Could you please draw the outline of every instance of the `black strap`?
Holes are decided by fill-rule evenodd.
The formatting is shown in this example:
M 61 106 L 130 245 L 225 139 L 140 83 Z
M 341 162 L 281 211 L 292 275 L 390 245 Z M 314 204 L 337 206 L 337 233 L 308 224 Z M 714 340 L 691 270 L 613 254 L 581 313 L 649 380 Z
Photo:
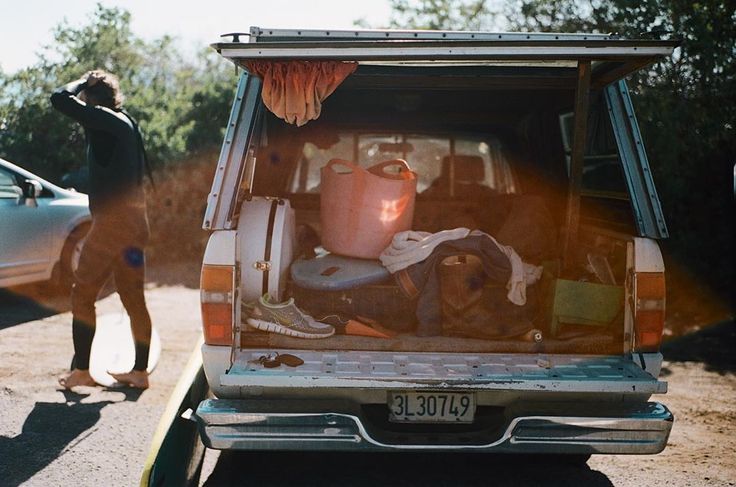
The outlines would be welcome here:
M 646 371 L 646 364 L 643 353 L 642 352 L 638 352 L 639 357 L 641 362 L 641 368 Z
M 137 138 L 140 150 L 141 150 L 143 158 L 145 170 L 148 177 L 155 193 L 156 187 L 152 171 L 150 166 L 142 136 L 137 120 L 124 109 L 120 109 L 119 111 L 129 118 L 134 128 Z
M 271 206 L 269 214 L 267 232 L 264 255 L 264 262 L 270 263 L 273 232 L 277 207 L 279 202 L 276 199 L 271 201 Z M 268 292 L 269 276 L 268 266 L 263 272 L 262 291 L 262 296 Z

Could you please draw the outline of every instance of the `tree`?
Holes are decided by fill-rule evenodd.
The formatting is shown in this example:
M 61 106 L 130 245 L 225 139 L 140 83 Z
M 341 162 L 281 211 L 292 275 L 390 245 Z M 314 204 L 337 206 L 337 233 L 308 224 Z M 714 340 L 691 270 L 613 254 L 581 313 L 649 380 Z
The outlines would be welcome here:
M 509 30 L 614 33 L 631 38 L 667 36 L 682 39 L 682 43 L 673 56 L 633 76 L 629 81 L 641 126 L 671 235 L 666 245 L 672 255 L 683 260 L 725 295 L 732 292 L 734 261 L 733 242 L 734 232 L 732 172 L 736 157 L 736 103 L 736 6 L 731 0 L 702 0 L 694 3 L 681 0 L 592 0 L 585 2 L 570 0 L 516 0 L 497 11 L 485 1 L 459 0 L 393 0 L 391 26 L 398 28 L 462 29 L 499 28 L 498 20 L 505 19 Z
M 392 14 L 389 25 L 392 28 L 401 28 L 443 30 L 481 30 L 494 26 L 496 13 L 490 9 L 488 0 L 390 0 Z
M 232 71 L 213 53 L 201 56 L 199 63 L 190 63 L 180 55 L 173 38 L 164 36 L 149 43 L 135 36 L 130 28 L 131 16 L 127 11 L 98 5 L 84 26 L 74 27 L 65 22 L 55 28 L 53 45 L 46 47 L 35 64 L 12 75 L 0 75 L 0 154 L 53 181 L 58 181 L 62 174 L 85 165 L 82 128 L 51 108 L 48 98 L 52 90 L 92 69 L 103 68 L 119 76 L 122 90 L 127 98 L 125 106 L 140 122 L 150 160 L 156 166 L 163 166 L 181 159 L 193 152 L 221 143 L 222 129 L 226 123 L 234 87 Z
M 673 56 L 633 76 L 630 81 L 641 127 L 645 139 L 671 236 L 666 245 L 673 257 L 684 261 L 725 295 L 730 293 L 734 267 L 733 247 L 734 223 L 732 200 L 732 172 L 736 157 L 736 137 L 734 132 L 736 117 L 736 64 L 736 7 L 732 2 L 714 0 L 692 3 L 679 0 L 649 0 L 642 2 L 628 0 L 596 1 L 581 4 L 568 0 L 521 0 L 511 6 L 508 12 L 522 12 L 512 20 L 512 26 L 521 30 L 618 32 L 622 37 L 667 36 L 681 39 L 682 43 Z

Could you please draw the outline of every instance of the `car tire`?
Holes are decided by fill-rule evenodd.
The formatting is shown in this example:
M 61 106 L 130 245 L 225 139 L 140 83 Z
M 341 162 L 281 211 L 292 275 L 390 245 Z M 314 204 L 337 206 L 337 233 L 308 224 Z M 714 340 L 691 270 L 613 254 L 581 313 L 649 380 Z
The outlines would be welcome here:
M 54 269 L 51 281 L 51 287 L 54 293 L 68 295 L 74 282 L 74 274 L 85 238 L 90 228 L 90 224 L 86 223 L 74 228 L 67 238 L 62 249 L 61 256 Z

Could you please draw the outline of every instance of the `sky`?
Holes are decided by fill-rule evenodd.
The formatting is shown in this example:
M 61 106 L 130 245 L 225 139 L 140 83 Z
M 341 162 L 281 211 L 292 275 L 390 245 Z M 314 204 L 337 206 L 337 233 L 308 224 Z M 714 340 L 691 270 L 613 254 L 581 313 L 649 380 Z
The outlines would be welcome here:
M 236 31 L 248 32 L 250 26 L 266 27 L 351 29 L 355 20 L 363 18 L 372 25 L 387 25 L 390 14 L 389 0 L 207 0 L 203 1 L 185 0 L 119 0 L 115 1 L 83 0 L 0 0 L 0 69 L 6 73 L 11 73 L 35 63 L 37 53 L 52 42 L 52 29 L 65 20 L 74 27 L 86 24 L 97 3 L 123 8 L 131 13 L 134 33 L 148 40 L 167 34 L 178 37 L 181 48 L 195 53 L 202 47 L 218 41 L 220 34 Z

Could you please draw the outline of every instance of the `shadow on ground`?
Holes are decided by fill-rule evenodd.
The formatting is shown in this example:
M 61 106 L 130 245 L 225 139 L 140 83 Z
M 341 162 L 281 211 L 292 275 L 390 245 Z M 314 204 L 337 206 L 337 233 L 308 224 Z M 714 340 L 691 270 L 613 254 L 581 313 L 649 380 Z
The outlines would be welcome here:
M 706 369 L 721 374 L 736 372 L 736 355 L 734 351 L 736 347 L 736 321 L 731 320 L 707 326 L 693 333 L 669 340 L 663 345 L 662 350 L 665 360 L 680 362 L 690 361 L 703 363 Z
M 43 284 L 32 284 L 0 289 L 0 330 L 66 312 L 71 311 L 71 291 L 64 293 L 53 291 Z M 111 278 L 102 288 L 97 299 L 100 300 L 117 291 Z
M 83 441 L 95 431 L 95 425 L 99 421 L 102 408 L 117 401 L 102 401 L 87 403 L 80 402 L 87 396 L 64 390 L 65 402 L 37 402 L 24 422 L 21 434 L 11 438 L 0 436 L 0 469 L 3 473 L 1 483 L 5 486 L 16 486 L 20 485 L 77 444 Z M 140 396 L 140 391 L 116 389 L 116 392 L 124 392 L 125 400 L 136 401 Z
M 0 289 L 0 330 L 24 323 L 37 320 L 63 312 L 68 311 L 70 307 L 69 298 L 61 296 L 49 296 L 35 286 L 21 286 L 14 288 Z
M 274 486 L 278 485 L 301 486 L 307 485 L 372 487 L 376 485 L 417 486 L 424 487 L 428 485 L 500 486 L 518 487 L 528 485 L 562 486 L 577 485 L 600 487 L 613 485 L 606 475 L 587 466 L 567 466 L 537 457 L 476 454 L 425 453 L 421 454 L 352 453 L 253 453 L 222 452 L 214 470 L 205 483 L 205 487 L 219 487 L 241 485 Z M 258 468 L 244 468 L 247 464 Z

